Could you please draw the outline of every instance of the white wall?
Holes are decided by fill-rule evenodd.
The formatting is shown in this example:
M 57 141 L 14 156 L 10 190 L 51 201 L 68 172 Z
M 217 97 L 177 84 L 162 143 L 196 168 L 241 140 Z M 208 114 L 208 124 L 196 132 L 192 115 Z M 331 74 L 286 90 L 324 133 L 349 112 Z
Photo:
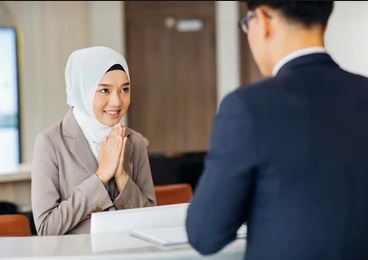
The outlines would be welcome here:
M 216 23 L 216 39 L 217 71 L 217 101 L 218 105 L 226 94 L 240 86 L 240 59 L 238 44 L 239 46 L 239 30 L 237 25 L 239 18 L 239 3 L 236 1 L 215 1 Z
M 0 23 L 12 21 L 18 28 L 20 37 L 21 97 L 22 151 L 23 162 L 31 162 L 33 150 L 33 145 L 36 134 L 62 118 L 67 110 L 64 77 L 64 70 L 67 59 L 71 52 L 79 48 L 94 45 L 105 45 L 113 48 L 125 54 L 123 1 L 63 1 L 59 2 L 47 1 L 20 1 L 16 2 L 6 1 L 0 1 L 0 13 L 3 17 L 6 8 L 10 13 L 5 21 L 0 18 Z M 344 2 L 337 1 L 326 34 L 326 47 L 334 58 L 346 69 L 368 75 L 368 29 L 368 2 Z M 218 104 L 225 95 L 239 86 L 239 65 L 238 30 L 237 26 L 238 16 L 238 1 L 227 2 L 221 1 L 216 1 L 216 39 Z
M 91 45 L 101 45 L 106 46 L 112 48 L 121 53 L 125 56 L 125 43 L 123 35 L 124 27 L 125 27 L 124 20 L 124 13 L 123 9 L 124 5 L 122 1 L 88 1 L 89 9 L 89 25 L 91 34 L 90 41 Z
M 2 17 L 9 16 L 1 22 L 8 25 L 10 16 L 13 21 L 9 24 L 17 26 L 20 39 L 20 78 L 21 96 L 22 154 L 23 162 L 31 162 L 32 158 L 34 139 L 38 133 L 63 117 L 67 110 L 64 76 L 64 70 L 67 59 L 71 52 L 79 48 L 95 45 L 104 45 L 115 49 L 125 54 L 124 27 L 124 3 L 120 1 L 64 1 L 60 2 L 46 1 L 33 1 L 29 2 L 23 1 L 14 2 L 10 1 L 2 1 L 0 6 Z M 218 62 L 217 60 L 218 100 L 221 100 L 224 95 L 239 85 L 238 52 L 237 46 L 238 42 L 237 23 L 238 15 L 236 1 L 226 2 L 216 1 L 216 33 Z
M 341 67 L 346 69 L 352 72 L 367 76 L 368 76 L 368 2 L 362 1 L 335 1 L 335 8 L 331 16 L 327 31 L 326 32 L 325 39 L 326 49 L 330 52 L 332 57 L 339 63 Z

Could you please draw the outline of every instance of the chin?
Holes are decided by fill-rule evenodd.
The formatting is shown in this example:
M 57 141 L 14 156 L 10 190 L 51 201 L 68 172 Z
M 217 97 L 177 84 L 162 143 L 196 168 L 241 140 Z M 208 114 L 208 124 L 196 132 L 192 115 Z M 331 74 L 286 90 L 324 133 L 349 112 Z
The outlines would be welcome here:
M 106 126 L 112 127 L 113 126 L 121 121 L 121 117 L 120 119 L 111 119 L 97 120 L 101 123 Z

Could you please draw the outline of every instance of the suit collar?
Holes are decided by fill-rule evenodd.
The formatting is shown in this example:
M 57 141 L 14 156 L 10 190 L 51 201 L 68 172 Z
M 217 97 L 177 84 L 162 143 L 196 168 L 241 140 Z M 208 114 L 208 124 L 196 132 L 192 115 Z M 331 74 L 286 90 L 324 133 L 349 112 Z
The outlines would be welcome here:
M 324 47 L 320 46 L 314 46 L 316 47 L 312 47 L 304 48 L 294 51 L 290 53 L 284 57 L 277 63 L 273 69 L 272 74 L 272 76 L 275 76 L 280 69 L 281 68 L 287 63 L 292 60 L 299 57 L 310 54 L 317 53 L 326 53 L 326 49 Z
M 71 108 L 65 116 L 62 123 L 62 134 L 66 137 L 65 140 L 68 145 L 69 149 L 81 164 L 85 168 L 89 174 L 93 174 L 97 171 L 98 165 L 97 161 L 94 156 L 89 146 L 87 139 L 86 139 L 73 114 Z
M 328 65 L 338 66 L 333 60 L 329 54 L 325 53 L 312 53 L 314 54 L 309 54 L 298 57 L 288 62 L 282 67 L 280 69 L 276 75 L 275 77 L 277 77 L 284 74 L 299 68 L 307 66 L 311 66 Z

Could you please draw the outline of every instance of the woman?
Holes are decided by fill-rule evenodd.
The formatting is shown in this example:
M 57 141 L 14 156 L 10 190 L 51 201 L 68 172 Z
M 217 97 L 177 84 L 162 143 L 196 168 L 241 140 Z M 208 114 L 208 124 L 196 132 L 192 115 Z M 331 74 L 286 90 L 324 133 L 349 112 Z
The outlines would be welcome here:
M 157 205 L 145 142 L 142 135 L 124 126 L 120 121 L 126 112 L 130 104 L 130 80 L 128 66 L 123 56 L 117 52 L 107 47 L 96 46 L 75 51 L 69 57 L 65 71 L 67 102 L 70 108 L 64 118 L 38 135 L 35 142 L 32 170 L 32 209 L 36 228 L 39 235 L 56 235 L 76 233 L 90 233 L 90 213 L 108 210 L 117 210 Z

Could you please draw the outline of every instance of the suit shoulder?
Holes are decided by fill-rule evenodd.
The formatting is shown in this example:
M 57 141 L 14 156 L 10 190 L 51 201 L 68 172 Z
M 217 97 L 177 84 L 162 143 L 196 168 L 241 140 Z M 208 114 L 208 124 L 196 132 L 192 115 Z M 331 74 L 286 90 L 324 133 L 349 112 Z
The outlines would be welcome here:
M 254 100 L 257 96 L 264 95 L 268 92 L 277 90 L 277 86 L 283 84 L 278 79 L 274 77 L 269 77 L 271 78 L 266 78 L 256 82 L 250 84 L 244 85 L 242 85 L 235 90 L 230 94 L 232 94 L 239 97 L 240 99 L 245 100 Z
M 142 134 L 128 127 L 127 128 L 127 129 L 129 133 L 128 137 L 133 144 L 134 146 L 144 144 L 149 141 L 148 140 L 148 139 L 143 136 Z
M 366 87 L 368 84 L 368 77 L 364 76 L 360 74 L 350 72 L 346 71 L 344 72 L 349 75 L 351 75 L 349 76 L 355 80 L 355 81 L 360 83 L 361 85 Z
M 59 121 L 53 124 L 39 133 L 38 133 L 37 137 L 39 138 L 48 136 L 51 140 L 57 136 L 60 135 L 61 131 L 60 131 L 62 124 L 62 120 L 59 120 Z
M 126 127 L 127 130 L 129 134 L 129 138 L 134 139 L 138 139 L 143 138 L 143 135 L 137 131 L 132 129 L 133 128 Z
M 262 91 L 269 88 L 273 87 L 278 84 L 280 84 L 279 79 L 276 77 L 268 77 L 252 83 L 245 85 L 241 85 L 238 89 L 239 92 L 242 93 L 250 93 L 255 92 Z

